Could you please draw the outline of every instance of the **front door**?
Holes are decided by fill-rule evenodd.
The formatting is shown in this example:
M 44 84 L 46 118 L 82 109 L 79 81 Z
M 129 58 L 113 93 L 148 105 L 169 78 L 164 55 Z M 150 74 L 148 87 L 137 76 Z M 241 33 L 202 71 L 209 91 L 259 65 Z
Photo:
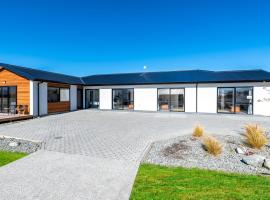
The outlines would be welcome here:
M 99 90 L 97 89 L 87 89 L 86 92 L 86 108 L 97 108 L 95 109 L 99 108 Z
M 83 107 L 83 90 L 81 89 L 77 89 L 77 109 L 82 109 Z

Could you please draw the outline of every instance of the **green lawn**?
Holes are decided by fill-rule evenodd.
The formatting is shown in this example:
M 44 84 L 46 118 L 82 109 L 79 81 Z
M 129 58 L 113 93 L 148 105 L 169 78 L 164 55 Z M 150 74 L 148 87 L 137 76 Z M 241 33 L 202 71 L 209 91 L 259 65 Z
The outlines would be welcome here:
M 147 164 L 142 164 L 139 169 L 133 188 L 131 196 L 131 200 L 151 200 L 159 199 L 166 200 L 176 199 L 191 200 L 238 200 L 242 199 L 249 200 L 254 200 L 258 199 L 263 200 L 270 200 L 270 178 L 266 177 L 247 175 L 243 175 L 227 173 L 197 169 L 193 169 L 165 167 Z
M 9 152 L 5 151 L 0 151 L 0 167 L 14 161 L 23 157 L 27 155 L 26 153 Z

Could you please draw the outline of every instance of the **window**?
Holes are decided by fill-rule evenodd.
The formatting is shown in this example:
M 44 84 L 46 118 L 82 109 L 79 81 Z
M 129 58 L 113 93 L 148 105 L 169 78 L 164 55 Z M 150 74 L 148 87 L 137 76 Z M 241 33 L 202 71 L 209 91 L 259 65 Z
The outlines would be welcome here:
M 134 89 L 113 89 L 113 109 L 129 110 L 133 110 L 134 108 Z
M 70 97 L 69 93 L 69 89 L 65 88 L 60 88 L 60 100 L 61 102 L 65 101 L 69 101 L 69 95 Z
M 163 111 L 169 111 L 180 112 L 184 112 L 184 90 L 183 88 L 179 89 L 158 89 L 158 110 Z
M 252 114 L 253 112 L 253 88 L 251 87 L 236 87 L 231 88 L 218 88 L 218 112 L 223 113 L 235 113 L 248 114 Z
M 69 101 L 69 89 L 67 88 L 62 88 L 52 87 L 48 87 L 48 102 L 51 103 L 56 102 L 60 102 Z

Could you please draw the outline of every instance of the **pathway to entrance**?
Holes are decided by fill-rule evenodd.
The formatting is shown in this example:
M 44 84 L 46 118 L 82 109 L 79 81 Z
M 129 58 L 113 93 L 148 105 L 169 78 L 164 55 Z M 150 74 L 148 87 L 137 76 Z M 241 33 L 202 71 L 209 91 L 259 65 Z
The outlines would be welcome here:
M 0 168 L 0 188 L 1 200 L 15 200 L 19 199 L 30 200 L 63 200 L 104 199 L 128 199 L 130 194 L 139 164 L 148 146 L 154 141 L 175 137 L 186 134 L 191 134 L 193 126 L 199 123 L 206 127 L 207 132 L 215 134 L 240 134 L 243 130 L 243 126 L 247 123 L 258 123 L 270 130 L 269 118 L 265 117 L 230 115 L 211 115 L 175 113 L 153 113 L 106 111 L 99 111 L 84 110 L 69 113 L 49 116 L 16 123 L 0 125 L 0 135 L 4 135 L 27 139 L 36 140 L 44 142 L 43 149 L 20 160 Z

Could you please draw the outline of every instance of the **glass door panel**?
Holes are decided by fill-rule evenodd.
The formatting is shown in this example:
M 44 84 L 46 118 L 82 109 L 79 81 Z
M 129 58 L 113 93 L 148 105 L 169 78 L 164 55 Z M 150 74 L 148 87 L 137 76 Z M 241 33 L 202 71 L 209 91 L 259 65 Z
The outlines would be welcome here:
M 236 113 L 247 114 L 252 114 L 252 110 L 253 110 L 252 106 L 253 102 L 253 91 L 252 87 L 245 87 L 239 88 L 241 87 L 237 88 L 236 89 L 236 100 L 235 111 Z
M 234 103 L 234 96 L 235 96 L 234 92 L 234 88 L 218 88 L 218 112 L 223 113 L 233 113 L 235 112 Z
M 184 89 L 171 89 L 170 104 L 170 110 L 176 112 L 183 112 L 184 110 Z
M 12 106 L 15 107 L 17 103 L 17 90 L 16 86 L 1 86 L 0 89 L 0 112 L 8 112 L 10 107 Z
M 158 89 L 158 110 L 161 111 L 170 111 L 170 89 Z
M 87 89 L 86 92 L 86 108 L 99 108 L 99 90 L 97 89 Z

